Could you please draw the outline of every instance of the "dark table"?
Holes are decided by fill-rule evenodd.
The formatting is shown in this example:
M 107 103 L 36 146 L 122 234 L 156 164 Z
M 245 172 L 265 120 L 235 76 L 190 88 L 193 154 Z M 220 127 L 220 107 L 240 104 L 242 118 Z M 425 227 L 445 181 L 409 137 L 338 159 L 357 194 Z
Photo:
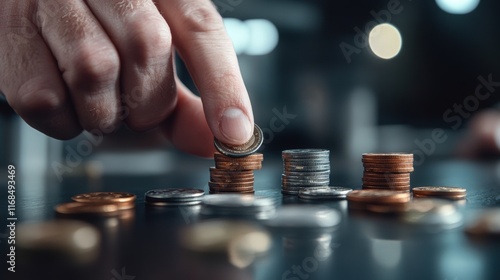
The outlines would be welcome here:
M 101 253 L 95 261 L 85 265 L 74 265 L 50 259 L 17 258 L 15 278 L 11 272 L 3 279 L 129 279 L 359 279 L 438 279 L 442 280 L 469 279 L 500 279 L 500 241 L 474 241 L 464 235 L 464 225 L 449 229 L 422 230 L 404 223 L 394 217 L 369 214 L 353 214 L 347 210 L 347 201 L 332 201 L 321 204 L 340 210 L 343 220 L 324 245 L 330 247 L 330 255 L 325 259 L 318 260 L 313 247 L 290 248 L 284 245 L 283 236 L 273 233 L 273 245 L 270 253 L 247 268 L 239 269 L 231 265 L 224 256 L 200 255 L 187 252 L 178 245 L 178 229 L 199 221 L 195 213 L 178 207 L 168 208 L 156 208 L 146 207 L 143 201 L 144 192 L 152 188 L 184 187 L 207 188 L 208 167 L 213 165 L 212 161 L 188 157 L 179 157 L 174 168 L 158 176 L 123 175 L 117 176 L 104 176 L 97 181 L 78 176 L 66 178 L 62 183 L 48 183 L 45 191 L 35 190 L 19 182 L 17 203 L 18 223 L 57 219 L 53 209 L 56 204 L 70 201 L 70 196 L 91 191 L 124 191 L 137 194 L 137 207 L 126 215 L 87 221 L 95 225 L 102 234 Z M 500 162 L 468 162 L 451 159 L 429 159 L 412 173 L 412 186 L 425 185 L 442 185 L 466 187 L 468 191 L 467 201 L 459 206 L 467 223 L 483 208 L 500 207 Z M 264 169 L 256 172 L 256 194 L 270 196 L 280 204 L 306 204 L 292 196 L 282 196 L 280 190 L 281 158 L 268 157 L 264 162 Z M 331 184 L 360 189 L 362 169 L 361 162 L 338 162 L 333 158 Z M 5 239 L 1 239 L 2 258 L 6 257 Z M 3 205 L 1 220 L 6 221 Z M 2 192 L 2 206 L 7 195 Z

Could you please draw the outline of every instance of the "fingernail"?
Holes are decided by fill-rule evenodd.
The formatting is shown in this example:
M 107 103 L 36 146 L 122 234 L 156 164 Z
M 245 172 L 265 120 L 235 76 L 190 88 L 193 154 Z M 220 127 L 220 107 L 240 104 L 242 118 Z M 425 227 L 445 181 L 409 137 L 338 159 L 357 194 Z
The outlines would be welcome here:
M 232 144 L 238 145 L 243 144 L 249 140 L 253 132 L 253 128 L 248 118 L 241 109 L 232 107 L 226 109 L 223 114 L 221 119 L 220 126 L 221 131 L 224 136 L 227 143 Z

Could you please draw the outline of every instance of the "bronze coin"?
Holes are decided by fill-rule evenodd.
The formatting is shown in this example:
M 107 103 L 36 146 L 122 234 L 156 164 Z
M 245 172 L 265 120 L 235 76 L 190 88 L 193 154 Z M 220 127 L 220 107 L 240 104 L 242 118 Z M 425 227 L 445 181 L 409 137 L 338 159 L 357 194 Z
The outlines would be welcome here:
M 368 181 L 364 180 L 362 181 L 363 185 L 372 186 L 392 186 L 399 187 L 397 186 L 404 187 L 409 187 L 410 185 L 410 183 L 408 181 L 404 182 L 384 182 Z
M 120 209 L 118 203 L 102 203 L 96 202 L 92 203 L 78 202 L 70 202 L 66 203 L 60 204 L 55 207 L 55 211 L 60 214 L 70 215 L 85 214 L 106 214 L 118 212 Z
M 228 192 L 235 192 L 250 191 L 254 191 L 254 190 L 253 186 L 247 187 L 225 187 L 211 186 L 209 187 L 210 191 L 214 191 L 223 192 L 221 191 Z
M 413 160 L 413 154 L 409 153 L 363 153 L 361 157 L 365 160 L 375 160 L 379 161 L 388 160 Z
M 254 179 L 246 179 L 228 178 L 218 178 L 210 177 L 210 181 L 216 183 L 252 183 L 252 184 L 254 183 Z
M 363 171 L 363 177 L 370 178 L 392 179 L 410 179 L 410 173 L 399 173 L 381 172 L 382 173 L 369 172 L 365 171 L 364 173 Z
M 389 190 L 400 191 L 404 191 L 409 192 L 410 190 L 410 186 L 379 186 L 363 185 L 362 187 L 363 189 L 372 190 Z
M 253 163 L 226 163 L 216 162 L 215 164 L 217 169 L 234 170 L 258 170 L 262 168 L 262 164 L 258 163 L 259 164 Z
M 413 194 L 413 198 L 417 199 L 420 198 L 437 198 L 451 200 L 463 200 L 467 197 L 466 196 L 465 194 L 461 195 L 440 196 L 432 195 L 427 195 Z
M 208 182 L 209 187 L 225 187 L 230 188 L 237 187 L 235 188 L 242 187 L 253 187 L 254 185 L 254 183 L 253 182 L 243 183 L 226 183 L 212 182 Z
M 413 167 L 409 167 L 393 168 L 389 169 L 377 167 L 365 167 L 365 171 L 374 172 L 379 172 L 381 173 L 390 171 L 392 173 L 409 173 L 414 171 L 414 169 Z
M 90 193 L 80 194 L 72 197 L 72 201 L 90 203 L 100 202 L 104 203 L 106 202 L 113 203 L 117 203 L 132 202 L 136 200 L 136 196 L 134 194 L 123 192 L 92 192 Z
M 410 200 L 410 195 L 408 192 L 404 192 L 388 190 L 371 190 L 365 189 L 367 190 L 354 190 L 347 195 L 347 199 L 350 201 L 362 202 L 381 203 L 402 203 L 406 202 Z
M 261 153 L 256 153 L 243 157 L 238 157 L 238 158 L 226 156 L 222 154 L 218 153 L 214 153 L 214 160 L 216 161 L 235 162 L 262 162 L 264 159 L 264 155 Z
M 465 196 L 466 194 L 466 189 L 464 188 L 453 187 L 435 186 L 425 186 L 421 187 L 417 187 L 413 188 L 413 193 L 416 195 L 438 196 L 457 196 L 461 195 Z

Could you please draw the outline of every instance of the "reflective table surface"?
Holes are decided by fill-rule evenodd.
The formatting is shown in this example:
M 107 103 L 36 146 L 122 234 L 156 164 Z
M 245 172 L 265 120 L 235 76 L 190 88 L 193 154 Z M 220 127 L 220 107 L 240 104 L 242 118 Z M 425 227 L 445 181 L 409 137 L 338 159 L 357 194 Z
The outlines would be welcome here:
M 93 191 L 125 191 L 137 195 L 137 206 L 119 216 L 83 219 L 98 228 L 101 238 L 97 256 L 89 262 L 77 263 L 56 256 L 44 257 L 18 252 L 16 260 L 16 273 L 7 272 L 4 260 L 2 264 L 5 279 L 207 279 L 449 279 L 500 279 L 500 241 L 471 239 L 464 232 L 464 226 L 475 219 L 479 211 L 485 208 L 500 207 L 500 162 L 469 162 L 445 159 L 428 161 L 416 167 L 412 177 L 412 186 L 435 185 L 465 187 L 468 192 L 466 201 L 454 202 L 464 218 L 463 223 L 448 227 L 422 227 L 402 222 L 399 218 L 391 216 L 349 212 L 346 200 L 313 203 L 337 209 L 341 215 L 341 221 L 334 231 L 298 238 L 293 232 L 279 233 L 272 231 L 272 245 L 270 251 L 247 267 L 239 268 L 226 255 L 198 254 L 184 250 L 179 243 L 179 230 L 193 225 L 204 219 L 198 215 L 199 207 L 146 207 L 143 194 L 149 189 L 187 187 L 208 189 L 209 168 L 214 161 L 189 157 L 178 157 L 171 169 L 160 175 L 139 175 L 68 176 L 60 183 L 51 179 L 42 187 L 24 184 L 22 180 L 17 183 L 17 224 L 58 219 L 53 209 L 57 204 L 70 201 L 73 195 Z M 256 194 L 273 198 L 279 207 L 286 204 L 309 205 L 294 196 L 283 196 L 280 191 L 281 158 L 264 159 L 264 169 L 255 172 Z M 331 184 L 359 189 L 361 184 L 362 162 L 337 162 L 333 157 Z M 3 228 L 1 232 L 2 261 L 6 256 L 7 230 Z M 0 197 L 2 201 L 1 219 L 5 222 L 7 194 L 4 190 Z M 262 224 L 261 220 L 248 222 Z

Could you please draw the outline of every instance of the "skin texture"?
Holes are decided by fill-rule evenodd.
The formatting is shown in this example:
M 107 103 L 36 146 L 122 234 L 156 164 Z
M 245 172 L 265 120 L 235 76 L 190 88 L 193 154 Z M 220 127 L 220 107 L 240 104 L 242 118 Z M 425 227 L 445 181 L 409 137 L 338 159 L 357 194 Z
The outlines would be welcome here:
M 241 145 L 250 138 L 253 126 L 253 115 L 250 102 L 231 42 L 225 31 L 221 17 L 210 0 L 93 0 L 4 0 L 0 16 L 0 90 L 4 93 L 9 104 L 29 125 L 50 136 L 59 139 L 70 139 L 84 131 L 110 133 L 122 123 L 126 123 L 133 130 L 141 131 L 161 127 L 168 139 L 181 150 L 202 156 L 213 156 L 213 136 L 228 144 Z M 180 54 L 199 90 L 201 98 L 194 95 L 176 78 L 173 62 L 175 52 Z

